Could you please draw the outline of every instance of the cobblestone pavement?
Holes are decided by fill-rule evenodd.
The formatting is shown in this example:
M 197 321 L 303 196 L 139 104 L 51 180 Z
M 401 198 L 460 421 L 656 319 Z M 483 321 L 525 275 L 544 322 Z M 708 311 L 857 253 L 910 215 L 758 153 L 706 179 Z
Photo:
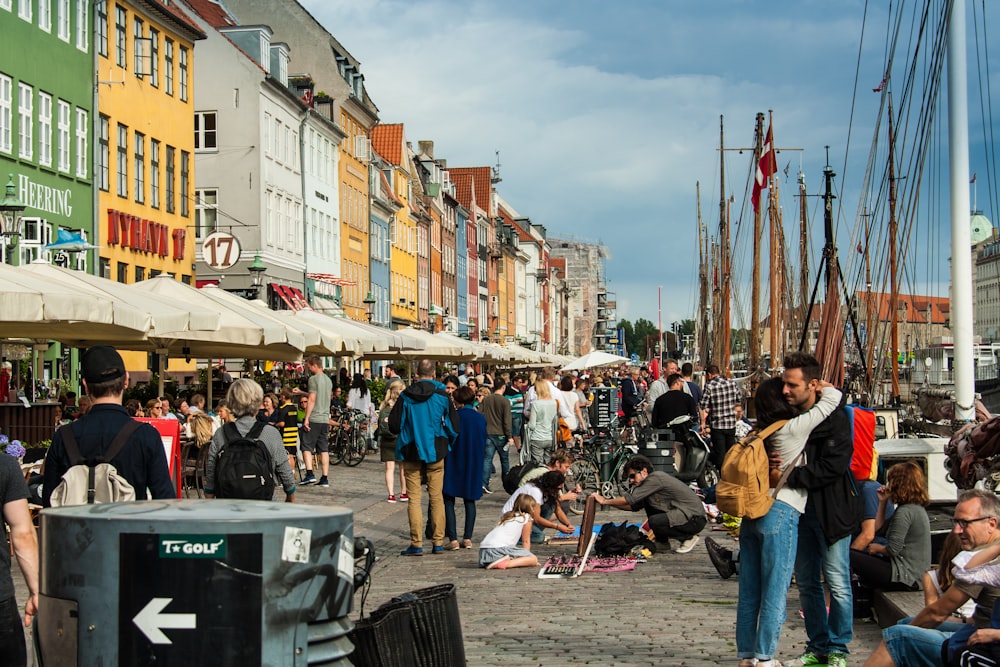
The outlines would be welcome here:
M 401 557 L 399 551 L 408 545 L 407 503 L 387 503 L 382 464 L 373 456 L 354 468 L 331 467 L 331 488 L 300 487 L 296 501 L 316 505 L 345 505 L 354 511 L 356 535 L 371 539 L 379 557 L 365 601 L 357 593 L 352 616 L 356 621 L 362 611 L 367 614 L 392 597 L 408 591 L 444 583 L 456 584 L 468 664 L 473 667 L 495 665 L 602 665 L 613 667 L 736 665 L 734 636 L 738 579 L 722 580 L 711 565 L 702 541 L 688 555 L 662 551 L 630 573 L 587 574 L 569 580 L 540 580 L 534 567 L 496 572 L 478 568 L 477 548 L 431 555 L 428 543 L 423 557 Z M 790 660 L 804 649 L 804 624 L 798 613 L 798 596 L 794 585 L 789 593 L 788 613 L 779 648 L 779 659 Z M 495 492 L 479 501 L 474 544 L 495 524 L 507 495 L 494 477 Z M 861 665 L 880 639 L 875 623 L 857 621 L 848 665 Z M 616 510 L 598 512 L 597 522 L 633 520 L 643 515 Z M 543 546 L 534 548 L 540 559 L 574 552 L 572 546 Z M 728 534 L 708 528 L 702 533 L 732 547 Z M 13 565 L 18 598 L 23 603 L 25 591 L 17 565 Z M 463 513 L 459 502 L 458 525 L 462 527 Z

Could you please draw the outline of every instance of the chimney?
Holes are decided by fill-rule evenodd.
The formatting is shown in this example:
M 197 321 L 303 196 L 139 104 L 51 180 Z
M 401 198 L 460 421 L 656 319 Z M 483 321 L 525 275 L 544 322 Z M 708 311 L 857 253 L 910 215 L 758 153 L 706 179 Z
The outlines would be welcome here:
M 434 141 L 420 140 L 418 143 L 420 153 L 425 155 L 433 160 L 434 158 Z

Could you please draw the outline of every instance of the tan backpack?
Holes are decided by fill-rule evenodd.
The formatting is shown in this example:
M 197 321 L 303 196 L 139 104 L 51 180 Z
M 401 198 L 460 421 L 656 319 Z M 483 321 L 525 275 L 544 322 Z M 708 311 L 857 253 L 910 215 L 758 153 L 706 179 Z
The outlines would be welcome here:
M 136 497 L 135 489 L 117 470 L 110 462 L 121 450 L 135 431 L 141 426 L 141 422 L 130 420 L 113 439 L 103 455 L 95 459 L 86 459 L 82 456 L 70 425 L 64 425 L 59 429 L 70 465 L 50 497 L 51 507 L 135 501 Z
M 731 447 L 725 455 L 716 490 L 716 505 L 723 512 L 733 516 L 754 519 L 762 517 L 769 511 L 774 500 L 769 481 L 770 464 L 765 445 L 766 438 L 786 424 L 788 420 L 778 420 L 760 431 L 753 431 Z M 783 485 L 795 463 L 795 460 L 787 468 L 774 492 Z

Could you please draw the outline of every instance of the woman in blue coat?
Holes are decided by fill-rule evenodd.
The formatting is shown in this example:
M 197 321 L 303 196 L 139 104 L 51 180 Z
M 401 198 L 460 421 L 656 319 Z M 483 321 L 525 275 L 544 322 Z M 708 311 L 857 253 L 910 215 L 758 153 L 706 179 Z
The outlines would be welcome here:
M 482 471 L 484 463 L 487 432 L 486 418 L 472 407 L 476 397 L 474 391 L 465 385 L 453 391 L 452 398 L 458 406 L 459 424 L 458 436 L 445 460 L 443 491 L 445 511 L 445 535 L 448 542 L 443 546 L 447 550 L 472 547 L 472 538 L 476 517 L 476 501 L 482 497 Z M 463 498 L 465 508 L 465 523 L 461 544 L 457 536 L 455 505 L 456 498 Z

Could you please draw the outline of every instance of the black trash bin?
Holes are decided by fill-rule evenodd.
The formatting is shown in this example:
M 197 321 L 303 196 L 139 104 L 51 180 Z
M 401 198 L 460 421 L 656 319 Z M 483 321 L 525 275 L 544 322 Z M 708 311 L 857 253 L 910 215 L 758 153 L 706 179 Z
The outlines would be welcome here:
M 415 664 L 421 667 L 466 667 L 466 659 L 455 584 L 444 584 L 410 592 L 395 598 L 378 608 L 372 615 L 373 620 L 393 611 L 402 608 L 410 610 L 410 627 L 414 652 L 416 656 Z
M 403 606 L 379 612 L 359 621 L 348 635 L 355 649 L 349 658 L 355 667 L 411 667 L 417 662 L 414 651 L 414 643 L 411 628 L 411 612 L 409 607 Z

